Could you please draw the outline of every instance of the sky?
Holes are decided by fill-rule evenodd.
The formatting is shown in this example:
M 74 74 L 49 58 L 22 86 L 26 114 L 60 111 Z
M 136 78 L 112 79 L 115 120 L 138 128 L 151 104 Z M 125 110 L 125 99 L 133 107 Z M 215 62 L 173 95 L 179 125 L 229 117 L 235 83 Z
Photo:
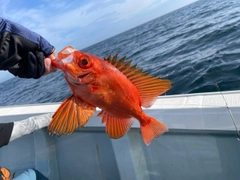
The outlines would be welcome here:
M 115 0 L 40 0 L 36 1 L 28 0 L 23 0 L 19 1 L 15 0 L 0 0 L 0 17 L 2 17 L 18 23 L 41 35 L 53 45 L 55 46 L 57 53 L 66 46 L 70 45 L 77 49 L 82 49 L 96 43 L 118 34 L 132 28 L 156 18 L 187 5 L 196 1 L 197 0 Z M 0 83 L 8 79 L 14 77 L 6 71 L 0 71 Z

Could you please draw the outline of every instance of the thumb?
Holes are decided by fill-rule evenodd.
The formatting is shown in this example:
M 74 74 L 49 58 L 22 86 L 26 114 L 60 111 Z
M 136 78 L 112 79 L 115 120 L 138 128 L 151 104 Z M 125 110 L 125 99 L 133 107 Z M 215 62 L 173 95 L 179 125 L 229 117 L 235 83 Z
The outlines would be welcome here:
M 48 56 L 48 58 L 45 58 L 44 61 L 45 67 L 45 71 L 44 75 L 46 75 L 52 72 L 55 72 L 57 70 L 54 66 L 53 68 L 52 62 L 52 58 L 51 60 Z

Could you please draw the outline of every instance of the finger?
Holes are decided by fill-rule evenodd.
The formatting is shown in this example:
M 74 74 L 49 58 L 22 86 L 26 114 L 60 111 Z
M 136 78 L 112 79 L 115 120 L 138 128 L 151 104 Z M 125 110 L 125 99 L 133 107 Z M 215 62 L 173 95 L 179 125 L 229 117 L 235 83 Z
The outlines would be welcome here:
M 55 59 L 56 51 L 54 49 L 54 52 L 50 55 L 46 58 Z
M 45 71 L 44 75 L 46 75 L 52 72 L 55 72 L 57 69 L 56 68 L 52 66 L 51 59 L 49 58 L 45 58 L 44 61 L 45 67 Z

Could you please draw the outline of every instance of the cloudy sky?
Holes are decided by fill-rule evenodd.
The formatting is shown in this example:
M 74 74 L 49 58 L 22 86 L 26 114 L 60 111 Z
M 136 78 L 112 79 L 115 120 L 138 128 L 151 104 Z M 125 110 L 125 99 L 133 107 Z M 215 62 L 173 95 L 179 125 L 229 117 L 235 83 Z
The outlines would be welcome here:
M 57 52 L 66 46 L 71 45 L 77 49 L 81 49 L 88 46 L 118 34 L 167 13 L 191 3 L 197 0 L 141 0 L 143 1 L 135 0 L 71 0 L 73 1 L 65 0 L 40 0 L 36 1 L 28 0 L 23 0 L 19 1 L 15 0 L 0 0 L 0 17 L 2 17 L 17 22 L 34 31 L 40 34 L 56 47 Z M 0 71 L 0 82 L 1 82 L 12 77 L 9 73 Z

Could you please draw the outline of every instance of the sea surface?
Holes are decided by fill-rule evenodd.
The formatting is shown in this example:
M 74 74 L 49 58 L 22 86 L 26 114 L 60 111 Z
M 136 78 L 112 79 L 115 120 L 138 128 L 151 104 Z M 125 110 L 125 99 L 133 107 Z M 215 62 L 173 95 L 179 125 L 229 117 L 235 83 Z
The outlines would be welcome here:
M 137 63 L 138 67 L 141 67 L 152 75 L 170 79 L 173 83 L 173 87 L 166 93 L 167 95 L 178 94 L 208 92 L 218 91 L 217 84 L 221 91 L 232 90 L 240 90 L 240 0 L 201 0 L 160 17 L 132 29 L 81 50 L 101 57 L 105 57 L 109 54 L 119 53 L 119 57 L 126 55 L 127 59 L 132 59 L 134 64 Z M 53 102 L 58 102 L 62 101 L 71 94 L 69 89 L 61 72 L 58 71 L 49 75 L 36 80 L 32 79 L 21 79 L 16 77 L 0 84 L 0 106 L 40 103 Z

